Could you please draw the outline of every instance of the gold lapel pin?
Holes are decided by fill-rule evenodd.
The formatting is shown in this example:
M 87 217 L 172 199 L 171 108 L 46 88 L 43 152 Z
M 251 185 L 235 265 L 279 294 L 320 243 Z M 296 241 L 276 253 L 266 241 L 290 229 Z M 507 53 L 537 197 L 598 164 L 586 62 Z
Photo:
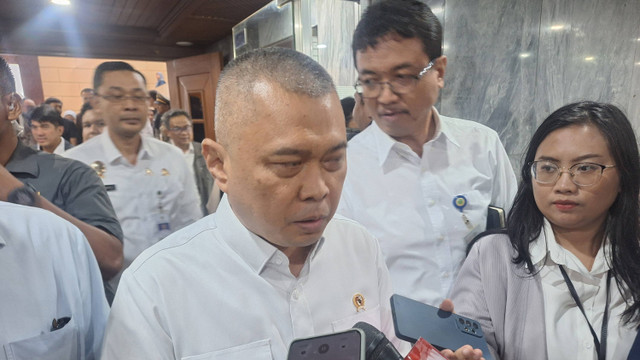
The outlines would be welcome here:
M 151 169 L 147 168 L 145 171 L 145 174 L 148 175 L 152 175 L 153 173 Z
M 97 174 L 100 178 L 104 178 L 104 173 L 106 172 L 106 168 L 104 163 L 100 161 L 95 161 L 91 163 L 90 166 Z
M 169 176 L 170 174 L 170 173 L 167 169 L 163 168 L 161 170 L 161 176 Z
M 359 293 L 357 293 L 353 296 L 352 301 L 353 303 L 356 308 L 357 312 L 364 311 L 365 309 L 365 299 L 363 295 Z

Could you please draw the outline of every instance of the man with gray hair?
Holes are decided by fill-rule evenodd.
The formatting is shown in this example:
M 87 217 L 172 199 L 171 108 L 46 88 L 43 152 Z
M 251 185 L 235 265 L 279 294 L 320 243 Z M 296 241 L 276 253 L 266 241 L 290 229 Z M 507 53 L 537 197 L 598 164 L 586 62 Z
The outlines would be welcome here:
M 389 301 L 391 293 L 388 273 L 377 242 L 364 228 L 352 221 L 334 215 L 345 175 L 346 130 L 340 103 L 331 79 L 324 69 L 307 56 L 288 49 L 270 48 L 249 52 L 232 61 L 223 72 L 218 85 L 216 104 L 216 142 L 206 138 L 203 144 L 207 164 L 219 186 L 225 193 L 216 213 L 174 234 L 141 254 L 123 275 L 106 330 L 103 359 L 147 358 L 160 359 L 285 359 L 292 339 L 348 329 L 359 321 L 365 321 L 379 328 L 394 340 Z
M 164 135 L 168 138 L 170 143 L 174 145 L 180 149 L 189 167 L 190 173 L 194 177 L 200 198 L 201 202 L 201 208 L 204 215 L 208 215 L 207 204 L 211 195 L 214 184 L 214 180 L 208 169 L 202 153 L 202 145 L 198 142 L 193 141 L 193 124 L 190 115 L 185 111 L 181 109 L 173 109 L 164 113 L 161 118 L 161 128 Z M 212 194 L 218 197 L 220 194 Z

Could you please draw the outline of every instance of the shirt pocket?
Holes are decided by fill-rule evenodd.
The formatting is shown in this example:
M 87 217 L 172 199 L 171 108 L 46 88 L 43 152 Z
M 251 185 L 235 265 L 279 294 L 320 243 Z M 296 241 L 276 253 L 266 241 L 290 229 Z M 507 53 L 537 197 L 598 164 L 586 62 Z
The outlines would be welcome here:
M 183 360 L 213 360 L 232 359 L 255 360 L 271 360 L 273 359 L 270 347 L 270 339 L 264 339 L 254 342 L 240 345 L 199 355 L 189 356 L 180 358 Z
M 365 322 L 377 328 L 377 329 L 381 329 L 380 305 L 376 305 L 375 307 L 358 313 L 342 319 L 338 320 L 332 322 L 333 331 L 337 332 L 338 331 L 346 330 L 352 328 L 356 323 L 361 322 Z
M 25 360 L 42 359 L 40 360 L 76 359 L 80 359 L 80 345 L 79 332 L 73 319 L 62 328 L 54 331 L 43 333 L 42 334 L 31 338 L 16 341 L 3 345 L 8 359 L 13 360 Z

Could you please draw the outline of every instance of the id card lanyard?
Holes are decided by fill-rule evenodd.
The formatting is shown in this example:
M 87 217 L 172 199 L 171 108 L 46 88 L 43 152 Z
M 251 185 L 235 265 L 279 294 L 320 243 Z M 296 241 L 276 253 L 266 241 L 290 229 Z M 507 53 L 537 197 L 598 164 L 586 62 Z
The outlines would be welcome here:
M 581 311 L 586 320 L 593 338 L 598 357 L 598 360 L 605 360 L 606 356 L 607 334 L 607 330 L 609 315 L 610 291 L 610 284 L 612 275 L 611 271 L 608 270 L 606 286 L 606 300 L 601 331 L 601 335 L 599 340 L 584 310 L 583 306 L 571 281 L 562 265 L 559 265 L 560 270 L 564 279 L 575 302 Z

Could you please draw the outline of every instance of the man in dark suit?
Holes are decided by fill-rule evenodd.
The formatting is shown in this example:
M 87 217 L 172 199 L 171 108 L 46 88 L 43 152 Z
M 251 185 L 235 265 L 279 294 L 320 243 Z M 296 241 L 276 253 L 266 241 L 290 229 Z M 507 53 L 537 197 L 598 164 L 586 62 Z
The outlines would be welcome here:
M 202 148 L 200 143 L 193 141 L 193 131 L 192 120 L 190 116 L 186 111 L 178 109 L 173 109 L 164 113 L 161 118 L 162 130 L 171 143 L 181 149 L 188 164 L 191 165 L 192 174 L 195 178 L 196 183 L 201 200 L 201 207 L 204 215 L 209 214 L 205 206 L 209 200 L 214 182 L 213 178 L 207 167 L 205 160 L 202 154 Z

